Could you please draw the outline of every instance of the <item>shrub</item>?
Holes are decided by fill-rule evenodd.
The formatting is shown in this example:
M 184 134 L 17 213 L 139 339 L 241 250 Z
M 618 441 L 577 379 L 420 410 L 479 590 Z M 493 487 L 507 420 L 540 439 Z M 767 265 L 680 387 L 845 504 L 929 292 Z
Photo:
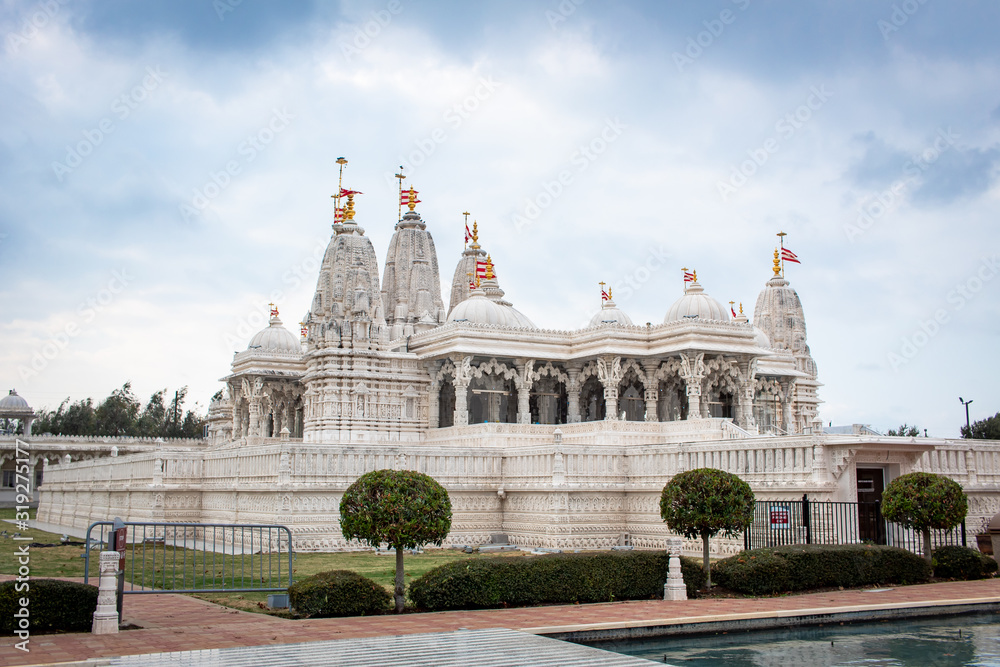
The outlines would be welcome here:
M 53 579 L 30 579 L 28 591 L 15 591 L 16 581 L 8 581 L 0 584 L 0 627 L 4 634 L 13 634 L 18 620 L 12 615 L 21 608 L 20 597 L 29 599 L 30 629 L 32 633 L 59 631 L 90 631 L 97 605 L 98 590 L 96 586 Z
M 388 610 L 392 595 L 376 582 L 352 571 L 342 570 L 335 570 L 320 573 L 296 582 L 288 589 L 291 606 L 297 613 L 314 617 L 355 616 L 374 614 Z
M 745 551 L 737 555 L 715 563 L 713 570 L 717 583 L 740 593 L 759 595 L 839 586 L 848 587 L 882 584 L 903 584 L 927 581 L 931 575 L 931 569 L 927 561 L 915 554 L 896 547 L 861 545 L 797 545 Z
M 340 522 L 342 533 L 346 539 L 358 539 L 377 549 L 383 541 L 395 550 L 395 585 L 394 594 L 396 613 L 402 613 L 404 606 L 404 573 L 403 550 L 431 543 L 440 545 L 447 536 L 451 527 L 452 513 L 448 493 L 436 480 L 425 474 L 414 471 L 384 469 L 367 473 L 358 478 L 345 492 L 340 502 Z
M 709 468 L 698 468 L 675 475 L 663 488 L 660 502 L 661 516 L 669 528 L 690 538 L 701 537 L 703 544 L 703 567 L 709 587 L 711 586 L 711 574 L 709 554 L 709 538 L 719 533 L 734 537 L 752 524 L 755 506 L 753 493 L 749 485 L 737 476 L 721 470 Z
M 661 598 L 668 573 L 668 557 L 665 552 L 629 551 L 564 554 L 555 554 L 538 557 L 496 557 L 459 561 L 437 567 L 411 583 L 409 589 L 410 600 L 418 607 L 431 610 L 490 608 L 509 606 L 525 606 L 548 603 L 603 602 L 615 600 Z M 682 572 L 689 596 L 693 597 L 696 591 L 704 585 L 705 577 L 698 560 L 681 557 Z
M 932 562 L 930 529 L 951 529 L 963 521 L 967 513 L 968 503 L 966 494 L 958 483 L 942 475 L 930 473 L 917 472 L 903 475 L 895 479 L 887 486 L 882 498 L 882 514 L 887 520 L 921 531 L 923 539 L 923 552 L 927 562 Z
M 993 558 L 985 555 L 974 549 L 960 546 L 943 546 L 933 552 L 934 577 L 968 580 L 985 578 L 998 571 L 997 561 Z

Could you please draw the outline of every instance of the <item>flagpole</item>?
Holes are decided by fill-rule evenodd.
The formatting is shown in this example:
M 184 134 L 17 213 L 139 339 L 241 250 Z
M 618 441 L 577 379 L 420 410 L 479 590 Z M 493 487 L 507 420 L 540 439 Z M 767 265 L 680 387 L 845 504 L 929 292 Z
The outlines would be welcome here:
M 342 186 L 342 175 L 344 166 L 349 162 L 343 157 L 338 157 L 335 162 L 340 165 L 339 170 L 338 189 L 335 198 L 335 217 L 336 215 L 336 209 L 340 209 L 340 205 Z
M 783 239 L 787 234 L 782 231 L 776 234 L 779 238 L 780 246 L 781 274 L 781 277 L 784 278 L 784 256 Z
M 463 231 L 464 243 L 463 249 L 467 248 L 468 244 L 468 239 L 469 237 L 467 220 L 470 213 L 467 211 L 462 213 L 464 217 L 464 224 L 465 226 Z
M 395 176 L 398 180 L 399 186 L 399 190 L 397 199 L 398 207 L 398 220 L 401 221 L 401 209 L 402 203 L 401 199 L 402 189 L 402 180 L 407 177 L 403 173 L 403 167 L 404 166 L 400 165 L 400 172 L 395 174 Z

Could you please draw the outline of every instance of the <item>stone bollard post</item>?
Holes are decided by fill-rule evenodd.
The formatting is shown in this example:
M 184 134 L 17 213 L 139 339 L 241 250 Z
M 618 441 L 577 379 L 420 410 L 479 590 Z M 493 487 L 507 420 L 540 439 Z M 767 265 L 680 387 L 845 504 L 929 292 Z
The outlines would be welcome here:
M 678 539 L 670 539 L 668 543 L 669 560 L 668 563 L 668 576 L 667 581 L 664 586 L 664 600 L 674 601 L 687 600 L 686 587 L 684 582 L 681 568 L 680 557 L 682 541 Z
M 102 551 L 100 555 L 100 580 L 97 607 L 93 617 L 92 634 L 113 634 L 119 632 L 119 620 L 117 608 L 117 580 L 120 554 L 116 551 Z

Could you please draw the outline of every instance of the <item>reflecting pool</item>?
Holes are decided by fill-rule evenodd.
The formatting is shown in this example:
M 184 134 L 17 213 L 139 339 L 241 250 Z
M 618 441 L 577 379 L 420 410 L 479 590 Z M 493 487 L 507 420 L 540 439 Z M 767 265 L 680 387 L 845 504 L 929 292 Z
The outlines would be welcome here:
M 921 667 L 1000 666 L 1000 613 L 920 619 L 846 624 L 838 623 L 815 627 L 743 632 L 672 638 L 668 637 L 623 641 L 587 642 L 591 646 L 673 665 L 742 667 L 799 666 L 917 666 Z

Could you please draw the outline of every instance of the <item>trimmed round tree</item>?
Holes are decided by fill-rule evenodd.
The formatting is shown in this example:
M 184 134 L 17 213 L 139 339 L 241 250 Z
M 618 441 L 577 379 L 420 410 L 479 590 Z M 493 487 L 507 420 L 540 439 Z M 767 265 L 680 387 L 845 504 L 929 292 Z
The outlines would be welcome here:
M 755 497 L 749 485 L 736 475 L 712 468 L 700 468 L 681 473 L 673 477 L 663 488 L 660 504 L 661 516 L 671 530 L 682 533 L 689 538 L 701 536 L 703 543 L 703 560 L 707 587 L 711 588 L 711 577 L 709 553 L 709 538 L 720 533 L 734 537 L 753 523 Z
M 932 473 L 916 472 L 897 477 L 888 485 L 883 494 L 881 511 L 884 518 L 892 522 L 921 531 L 923 538 L 923 554 L 928 561 L 932 560 L 930 529 L 952 529 L 966 518 L 968 506 L 966 494 L 958 483 L 944 476 Z
M 404 606 L 404 583 L 403 550 L 429 544 L 440 545 L 450 531 L 452 514 L 448 493 L 437 481 L 427 475 L 409 470 L 396 471 L 385 469 L 371 472 L 361 476 L 347 489 L 340 503 L 340 522 L 342 533 L 346 539 L 357 539 L 377 548 L 385 542 L 396 551 L 395 592 L 395 611 L 401 613 Z

